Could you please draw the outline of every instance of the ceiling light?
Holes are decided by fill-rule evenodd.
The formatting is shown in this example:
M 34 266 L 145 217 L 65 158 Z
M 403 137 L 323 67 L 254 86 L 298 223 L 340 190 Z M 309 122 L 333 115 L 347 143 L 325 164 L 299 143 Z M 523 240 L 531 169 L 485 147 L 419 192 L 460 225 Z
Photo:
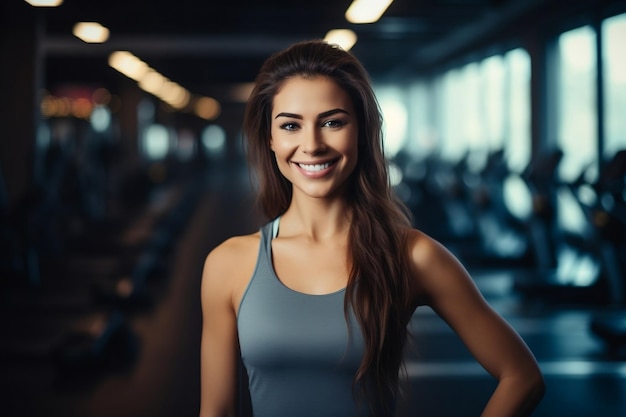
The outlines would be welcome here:
M 27 3 L 35 7 L 56 7 L 62 4 L 64 0 L 25 0 Z
M 156 95 L 165 83 L 169 80 L 157 71 L 150 69 L 138 82 L 139 87 L 145 91 L 150 93 Z
M 394 0 L 353 0 L 352 4 L 350 5 L 345 14 L 347 20 L 352 23 L 372 23 L 377 21 L 382 15 L 393 1 Z
M 162 100 L 169 104 L 176 109 L 181 109 L 185 107 L 189 102 L 191 97 L 189 92 L 184 88 L 176 83 L 171 81 L 168 81 L 163 84 L 158 92 L 158 97 Z
M 172 81 L 151 67 L 146 63 L 128 51 L 115 51 L 109 57 L 109 65 L 113 68 L 130 78 L 138 82 L 138 86 L 143 90 L 154 95 L 161 100 L 169 104 L 172 108 L 180 110 L 185 108 L 191 100 L 191 93 L 178 84 Z
M 74 25 L 73 34 L 77 37 L 85 42 L 90 43 L 102 43 L 108 40 L 109 34 L 109 29 L 96 22 L 80 22 Z
M 128 51 L 114 51 L 109 57 L 108 61 L 110 66 L 133 80 L 138 81 L 150 70 L 150 67 L 144 62 Z
M 197 116 L 206 120 L 214 120 L 220 115 L 221 111 L 221 106 L 219 102 L 213 98 L 209 97 L 201 97 L 196 100 L 194 108 Z
M 352 30 L 346 29 L 336 29 L 334 30 L 330 30 L 326 35 L 324 39 L 327 43 L 339 45 L 342 48 L 347 51 L 356 43 L 357 39 L 357 35 Z

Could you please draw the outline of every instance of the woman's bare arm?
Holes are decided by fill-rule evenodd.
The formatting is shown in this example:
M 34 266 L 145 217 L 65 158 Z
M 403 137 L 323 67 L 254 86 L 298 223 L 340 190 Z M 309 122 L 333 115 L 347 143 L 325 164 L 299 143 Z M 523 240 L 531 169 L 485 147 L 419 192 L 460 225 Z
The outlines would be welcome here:
M 245 238 L 233 238 L 214 249 L 206 258 L 202 277 L 201 296 L 203 323 L 201 345 L 201 392 L 200 417 L 235 417 L 237 407 L 237 370 L 239 359 L 239 354 L 235 308 L 242 281 L 248 273 L 246 266 L 250 263 L 247 259 L 244 242 Z
M 439 243 L 416 231 L 412 247 L 412 258 L 415 266 L 418 286 L 428 305 L 450 325 L 480 364 L 493 376 L 498 380 L 498 384 L 482 413 L 482 417 L 509 417 L 528 416 L 541 400 L 545 388 L 542 375 L 533 355 L 516 331 L 487 304 L 468 273 L 453 255 Z

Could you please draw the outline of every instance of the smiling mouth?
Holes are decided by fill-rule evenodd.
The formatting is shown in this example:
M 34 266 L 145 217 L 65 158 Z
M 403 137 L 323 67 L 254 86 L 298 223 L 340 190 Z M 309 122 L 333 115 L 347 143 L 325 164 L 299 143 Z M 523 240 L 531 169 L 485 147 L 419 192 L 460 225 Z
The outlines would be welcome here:
M 323 163 L 316 164 L 312 164 L 296 163 L 299 167 L 305 171 L 310 172 L 319 172 L 329 168 L 330 167 L 336 163 L 338 161 L 334 160 L 336 161 L 331 161 Z

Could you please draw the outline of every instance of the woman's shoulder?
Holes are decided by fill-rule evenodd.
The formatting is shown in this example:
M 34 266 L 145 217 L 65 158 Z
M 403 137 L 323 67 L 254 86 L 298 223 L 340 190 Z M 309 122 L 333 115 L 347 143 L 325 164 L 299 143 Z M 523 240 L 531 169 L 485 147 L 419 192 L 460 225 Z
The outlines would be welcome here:
M 441 258 L 450 256 L 449 252 L 442 244 L 432 237 L 425 233 L 417 229 L 408 229 L 407 234 L 407 241 L 410 259 L 417 266 L 422 266 L 424 267 Z
M 249 258 L 256 258 L 260 241 L 260 232 L 255 233 L 231 237 L 221 243 L 208 253 L 205 263 L 211 266 L 218 267 L 223 266 L 230 269 L 238 263 L 241 263 Z
M 250 234 L 232 237 L 223 242 L 210 251 L 205 260 L 202 279 L 203 283 L 203 287 L 210 291 L 221 293 L 229 297 L 238 292 L 244 287 L 252 274 L 256 262 L 260 240 L 260 232 Z
M 421 296 L 429 298 L 449 291 L 453 291 L 461 285 L 463 288 L 469 279 L 467 272 L 464 267 L 455 255 L 440 242 L 425 233 L 418 230 L 411 230 L 408 234 L 408 250 L 409 260 L 414 271 L 415 283 Z

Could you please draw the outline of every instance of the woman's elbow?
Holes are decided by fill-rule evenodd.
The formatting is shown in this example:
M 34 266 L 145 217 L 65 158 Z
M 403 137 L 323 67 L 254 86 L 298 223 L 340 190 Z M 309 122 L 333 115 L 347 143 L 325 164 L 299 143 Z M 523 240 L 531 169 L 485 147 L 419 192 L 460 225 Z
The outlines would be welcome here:
M 546 385 L 545 380 L 542 373 L 538 367 L 529 377 L 529 396 L 537 405 L 544 396 L 546 391 Z
M 519 389 L 524 393 L 524 402 L 526 405 L 528 410 L 531 410 L 538 406 L 538 405 L 544 396 L 546 391 L 546 384 L 542 373 L 537 366 L 533 369 L 525 372 L 522 378 L 519 379 L 520 383 L 518 385 Z

